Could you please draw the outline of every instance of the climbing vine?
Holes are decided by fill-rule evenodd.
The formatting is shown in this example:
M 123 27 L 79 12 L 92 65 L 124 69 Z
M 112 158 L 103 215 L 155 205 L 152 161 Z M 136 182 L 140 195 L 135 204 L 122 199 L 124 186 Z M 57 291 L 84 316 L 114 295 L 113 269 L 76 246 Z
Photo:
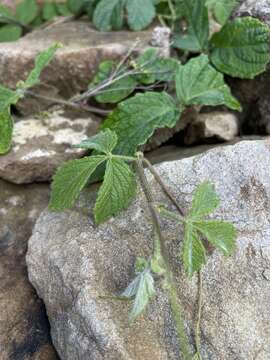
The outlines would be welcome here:
M 153 229 L 153 252 L 149 259 L 137 259 L 134 278 L 129 285 L 117 298 L 128 298 L 134 302 L 130 315 L 130 322 L 135 322 L 155 295 L 158 278 L 167 293 L 179 340 L 179 347 L 184 360 L 201 359 L 200 338 L 201 296 L 199 303 L 198 321 L 195 333 L 196 354 L 192 354 L 192 347 L 185 332 L 184 318 L 167 247 L 162 230 L 162 217 L 169 218 L 184 229 L 183 248 L 180 256 L 188 278 L 198 274 L 201 289 L 201 269 L 206 264 L 208 254 L 205 240 L 226 256 L 230 256 L 235 248 L 236 232 L 232 224 L 218 220 L 209 219 L 218 206 L 219 200 L 213 185 L 208 182 L 201 183 L 194 193 L 191 207 L 186 214 L 171 193 L 162 179 L 140 150 L 158 128 L 174 127 L 190 107 L 223 105 L 235 111 L 241 111 L 241 105 L 233 95 L 224 78 L 224 74 L 234 77 L 251 79 L 264 71 L 269 60 L 269 28 L 258 20 L 248 17 L 230 20 L 230 15 L 235 5 L 235 1 L 217 3 L 209 0 L 183 0 L 179 1 L 161 0 L 118 0 L 47 2 L 40 9 L 34 0 L 25 0 L 18 5 L 15 13 L 0 5 L 0 39 L 7 39 L 3 34 L 11 33 L 14 41 L 33 26 L 58 15 L 79 17 L 87 13 L 97 28 L 104 31 L 119 29 L 127 25 L 133 30 L 139 30 L 149 25 L 155 17 L 175 30 L 173 45 L 180 50 L 179 57 L 162 58 L 157 48 L 150 48 L 135 57 L 133 49 L 119 62 L 109 61 L 101 63 L 96 75 L 85 92 L 77 95 L 68 100 L 50 99 L 33 92 L 32 88 L 39 83 L 42 70 L 50 63 L 61 44 L 55 44 L 37 56 L 34 68 L 25 80 L 18 82 L 15 90 L 0 86 L 0 154 L 6 154 L 11 148 L 13 123 L 11 109 L 20 100 L 30 95 L 60 105 L 98 113 L 105 116 L 100 133 L 76 146 L 90 152 L 89 156 L 62 164 L 53 178 L 50 206 L 51 211 L 63 211 L 73 206 L 83 188 L 93 181 L 101 180 L 93 215 L 97 224 L 101 224 L 127 208 L 137 194 L 137 182 L 141 186 L 150 211 Z M 175 208 L 174 212 L 169 211 L 164 205 L 155 203 L 145 172 L 145 166 L 149 170 Z M 222 25 L 221 30 L 210 36 L 210 14 Z M 186 20 L 186 28 L 175 29 L 178 19 Z M 99 108 L 88 102 L 94 98 Z

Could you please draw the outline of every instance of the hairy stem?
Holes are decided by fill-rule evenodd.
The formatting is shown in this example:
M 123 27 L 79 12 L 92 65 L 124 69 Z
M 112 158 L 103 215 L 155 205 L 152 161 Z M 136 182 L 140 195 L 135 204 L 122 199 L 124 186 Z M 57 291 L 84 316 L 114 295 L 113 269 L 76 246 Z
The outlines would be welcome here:
M 200 350 L 201 348 L 200 329 L 201 325 L 201 321 L 202 305 L 202 275 L 200 270 L 198 273 L 198 312 L 196 328 L 195 333 L 195 342 L 197 354 L 199 360 L 203 360 L 202 357 Z
M 164 240 L 159 221 L 158 215 L 155 208 L 155 204 L 147 179 L 145 175 L 142 161 L 141 154 L 138 154 L 138 158 L 137 163 L 138 173 L 140 180 L 148 205 L 151 215 L 153 223 L 154 231 L 156 235 L 155 238 L 154 248 L 154 252 L 156 251 L 160 251 L 164 260 L 165 264 L 168 264 L 169 260 L 169 258 L 165 244 L 165 240 Z
M 41 95 L 37 93 L 35 93 L 29 90 L 24 90 L 25 94 L 45 101 L 51 102 L 58 105 L 70 107 L 76 109 L 98 114 L 99 115 L 107 115 L 111 111 L 101 109 L 91 106 L 78 104 L 71 101 L 54 98 L 49 97 Z
M 168 5 L 171 13 L 172 21 L 175 21 L 176 19 L 176 12 L 174 7 L 174 3 L 173 5 L 172 0 L 168 0 Z
M 152 164 L 145 158 L 143 158 L 143 161 L 145 164 L 147 166 L 157 182 L 161 187 L 166 196 L 167 196 L 174 205 L 182 217 L 185 215 L 183 210 L 179 205 L 177 201 L 172 194 L 163 181 L 157 172 Z
M 159 218 L 154 205 L 153 195 L 152 195 L 149 184 L 145 175 L 143 165 L 143 155 L 140 153 L 138 153 L 137 165 L 139 178 L 146 198 L 151 215 L 155 233 L 154 242 L 154 252 L 158 252 L 162 258 L 165 269 L 165 282 L 172 313 L 178 337 L 180 350 L 183 356 L 183 360 L 191 360 L 192 356 L 189 345 L 185 330 L 184 322 L 182 316 L 182 309 L 179 301 L 177 295 L 177 290 L 174 279 L 169 260 L 169 256 L 165 240 L 162 233 L 160 225 Z

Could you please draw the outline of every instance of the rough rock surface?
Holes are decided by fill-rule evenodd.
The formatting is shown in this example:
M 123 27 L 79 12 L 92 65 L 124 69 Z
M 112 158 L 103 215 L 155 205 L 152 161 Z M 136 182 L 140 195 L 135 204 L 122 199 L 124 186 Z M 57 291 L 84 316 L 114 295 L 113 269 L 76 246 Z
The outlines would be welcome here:
M 69 118 L 60 113 L 53 113 L 52 115 L 24 120 L 19 121 L 15 124 L 12 149 L 8 154 L 0 157 L 0 178 L 19 184 L 50 180 L 59 165 L 65 161 L 83 156 L 86 150 L 72 148 L 72 146 L 93 135 L 97 132 L 100 124 L 100 120 L 91 115 L 91 117 L 76 117 L 75 119 Z
M 0 179 L 0 360 L 57 360 L 58 358 L 55 351 L 52 346 L 49 333 L 49 327 L 43 303 L 38 298 L 28 279 L 25 261 L 25 255 L 27 247 L 27 243 L 33 226 L 41 211 L 47 206 L 49 193 L 49 187 L 43 184 L 20 187 L 5 182 Z
M 215 112 L 198 114 L 196 121 L 192 122 L 189 126 L 185 138 L 185 143 L 189 145 L 199 142 L 205 142 L 211 140 L 228 141 L 232 141 L 238 134 L 238 121 L 237 117 L 233 113 L 225 112 L 219 112 Z
M 270 1 L 268 0 L 244 0 L 236 11 L 235 14 L 237 16 L 250 16 L 255 17 L 263 21 L 269 25 L 270 25 Z
M 136 38 L 141 39 L 137 48 L 142 48 L 148 45 L 152 37 L 151 30 L 139 32 L 120 31 L 114 32 L 100 32 L 91 27 L 89 21 L 80 20 L 76 21 L 64 23 L 37 30 L 20 39 L 15 43 L 2 43 L 0 49 L 0 83 L 12 88 L 14 88 L 19 80 L 24 80 L 29 72 L 33 67 L 35 57 L 40 51 L 44 50 L 56 42 L 62 43 L 64 47 L 58 50 L 54 60 L 51 63 L 43 72 L 41 78 L 44 84 L 42 94 L 50 95 L 59 93 L 61 97 L 68 98 L 82 91 L 87 89 L 89 83 L 95 74 L 100 63 L 101 62 L 108 59 L 118 59 L 127 53 L 134 44 Z M 37 112 L 43 105 L 48 106 L 48 101 L 44 104 L 39 100 L 33 99 L 31 107 L 18 105 L 19 109 L 25 114 Z M 36 91 L 40 91 L 38 87 Z
M 30 280 L 45 303 L 51 325 L 53 342 L 62 360 L 143 360 L 147 359 L 168 360 L 178 359 L 175 334 L 165 297 L 161 290 L 145 314 L 130 328 L 128 324 L 127 315 L 130 308 L 128 304 L 108 299 L 100 299 L 101 295 L 116 294 L 125 288 L 134 275 L 133 267 L 136 256 L 149 256 L 152 245 L 152 228 L 144 198 L 141 193 L 125 213 L 97 228 L 91 218 L 94 194 L 92 190 L 87 189 L 73 210 L 59 214 L 46 211 L 40 216 L 29 243 L 27 259 Z M 186 210 L 190 203 L 193 190 L 204 179 L 214 183 L 221 199 L 221 205 L 215 216 L 221 219 L 232 221 L 238 230 L 237 252 L 227 260 L 215 251 L 203 271 L 203 309 L 201 326 L 203 358 L 209 360 L 268 360 L 270 356 L 270 310 L 269 306 L 270 298 L 269 272 L 270 266 L 270 182 L 269 178 L 270 158 L 270 140 L 263 141 L 242 142 L 233 146 L 219 147 L 204 154 L 174 162 L 163 163 L 156 168 L 170 189 Z M 178 256 L 182 237 L 181 230 L 169 221 L 163 221 L 163 229 L 173 262 L 188 328 L 193 329 L 196 310 L 197 286 L 196 278 L 189 282 L 183 274 Z M 157 202 L 164 201 L 164 194 L 149 175 L 153 196 Z

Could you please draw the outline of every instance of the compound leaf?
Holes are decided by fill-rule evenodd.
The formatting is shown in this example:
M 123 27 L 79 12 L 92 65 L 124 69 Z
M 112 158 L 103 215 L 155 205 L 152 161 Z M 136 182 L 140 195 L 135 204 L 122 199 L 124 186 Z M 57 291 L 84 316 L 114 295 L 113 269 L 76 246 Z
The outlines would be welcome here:
M 154 281 L 151 273 L 149 269 L 146 269 L 137 276 L 122 294 L 122 297 L 130 298 L 134 298 L 133 308 L 130 314 L 130 322 L 134 321 L 142 314 L 149 302 L 155 294 Z
M 96 135 L 89 138 L 83 141 L 79 144 L 74 146 L 75 147 L 95 150 L 99 152 L 108 154 L 109 153 L 113 150 L 117 143 L 117 134 L 109 129 L 105 129 L 105 130 L 100 132 Z
M 217 69 L 222 72 L 231 76 L 236 77 L 250 79 L 265 71 L 267 63 L 269 62 L 269 44 L 270 36 L 269 27 L 258 20 L 250 17 L 244 17 L 242 18 L 238 18 L 233 21 L 228 22 L 220 31 L 212 36 L 211 43 L 212 50 L 210 56 L 212 62 Z
M 191 209 L 189 215 L 189 217 L 194 219 L 199 218 L 206 216 L 210 214 L 218 207 L 219 203 L 219 198 L 215 190 L 215 189 L 214 185 L 208 182 L 202 182 L 197 188 L 193 196 L 192 204 Z
M 40 75 L 42 71 L 51 61 L 55 55 L 55 54 L 57 50 L 58 49 L 62 47 L 62 45 L 58 43 L 57 43 L 52 46 L 38 55 L 35 60 L 35 66 L 33 70 L 31 71 L 23 85 L 24 88 L 28 88 L 32 87 L 40 82 Z
M 118 137 L 118 144 L 115 149 L 115 153 L 126 155 L 133 155 L 139 145 L 143 145 L 152 135 L 155 129 L 165 127 L 173 127 L 179 119 L 181 111 L 177 106 L 173 98 L 165 92 L 161 93 L 155 92 L 147 92 L 143 94 L 138 94 L 131 98 L 120 103 L 117 109 L 110 114 L 104 123 L 103 128 L 109 128 L 114 131 L 115 131 Z
M 98 102 L 105 103 L 116 103 L 122 100 L 132 93 L 135 89 L 137 84 L 135 77 L 131 76 L 127 76 L 113 82 L 112 84 L 105 87 L 100 94 L 95 97 Z M 100 64 L 98 72 L 89 86 L 90 89 L 94 88 L 102 83 L 108 79 L 116 68 L 116 62 L 109 60 Z M 119 68 L 117 71 L 123 73 L 123 69 Z
M 0 154 L 4 154 L 8 152 L 11 146 L 13 127 L 13 120 L 10 114 L 10 112 L 9 108 L 7 108 L 0 111 Z
M 128 22 L 129 26 L 132 30 L 137 31 L 141 30 L 150 25 L 154 18 L 156 14 L 155 7 L 152 0 L 126 0 L 126 6 L 128 18 Z
M 69 161 L 59 168 L 53 178 L 51 198 L 49 206 L 51 210 L 59 211 L 70 208 L 73 206 L 81 191 L 87 183 L 90 177 L 99 165 L 103 163 L 106 159 L 106 156 L 92 156 L 90 157 L 85 157 L 81 159 Z
M 236 233 L 235 229 L 233 225 L 227 222 L 216 220 L 205 220 L 198 222 L 194 223 L 194 225 L 199 232 L 201 232 L 204 237 L 214 246 L 218 249 L 226 256 L 231 256 L 235 248 Z
M 183 260 L 185 269 L 188 277 L 192 277 L 193 273 L 199 271 L 206 262 L 206 252 L 204 246 L 197 233 L 192 223 L 187 222 L 185 225 L 184 241 L 183 250 Z
M 123 12 L 124 10 L 124 0 L 101 0 L 97 5 L 94 12 L 93 17 L 93 23 L 99 30 L 104 31 L 109 31 L 113 29 L 118 29 L 122 27 L 124 16 Z
M 209 24 L 208 13 L 207 8 L 205 4 L 205 0 L 183 0 L 183 4 L 185 9 L 185 16 L 188 22 L 189 28 L 189 35 L 192 35 L 193 41 L 193 47 L 198 51 L 204 50 L 208 47 L 209 29 Z M 194 43 L 196 39 L 196 44 Z
M 191 278 L 194 272 L 200 271 L 201 267 L 206 263 L 207 255 L 202 239 L 208 240 L 213 246 L 219 250 L 226 256 L 231 256 L 235 248 L 236 236 L 236 232 L 234 227 L 232 224 L 218 220 L 207 220 L 204 218 L 216 209 L 219 203 L 219 200 L 213 185 L 208 182 L 204 182 L 198 186 L 194 193 L 191 209 L 185 220 L 183 252 L 183 263 L 188 276 Z
M 26 25 L 30 24 L 36 17 L 37 16 L 39 11 L 38 6 L 36 0 L 22 0 L 16 7 L 16 18 L 21 24 Z
M 207 105 L 214 106 L 223 104 L 234 110 L 241 110 L 241 106 L 237 100 L 232 95 L 229 87 L 225 84 L 224 79 L 222 74 L 214 69 L 209 63 L 208 55 L 201 55 L 190 60 L 187 64 L 179 66 L 176 78 L 176 85 L 177 95 L 180 101 L 185 105 Z
M 136 191 L 136 179 L 134 174 L 131 170 L 129 166 L 123 161 L 115 158 L 112 158 L 107 161 L 105 174 L 104 179 L 98 194 L 97 200 L 95 206 L 95 218 L 97 223 L 99 224 L 114 216 L 116 216 L 119 212 L 128 207 L 131 200 L 135 197 Z

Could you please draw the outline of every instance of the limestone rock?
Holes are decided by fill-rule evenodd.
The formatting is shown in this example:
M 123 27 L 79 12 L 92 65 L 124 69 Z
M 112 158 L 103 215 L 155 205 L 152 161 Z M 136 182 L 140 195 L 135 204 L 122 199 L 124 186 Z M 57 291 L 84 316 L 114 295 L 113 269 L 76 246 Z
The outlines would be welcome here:
M 41 211 L 47 206 L 49 194 L 49 186 L 41 184 L 21 187 L 10 184 L 0 180 L 0 292 L 0 360 L 57 360 L 58 356 L 52 346 L 49 331 L 49 324 L 46 315 L 44 305 L 38 297 L 28 280 L 25 258 L 28 238 L 31 234 L 32 228 Z
M 0 178 L 19 184 L 40 181 L 48 181 L 56 171 L 57 167 L 67 160 L 82 157 L 86 152 L 85 150 L 72 148 L 72 146 L 78 143 L 97 132 L 100 124 L 100 120 L 92 116 L 71 119 L 58 112 L 48 116 L 36 118 L 31 118 L 15 123 L 12 149 L 9 153 L 0 157 Z
M 27 259 L 30 280 L 45 303 L 50 322 L 53 342 L 62 360 L 144 360 L 148 359 L 169 360 L 179 359 L 176 337 L 166 299 L 162 290 L 157 290 L 157 295 L 145 313 L 133 326 L 129 328 L 127 317 L 131 305 L 100 296 L 120 293 L 134 277 L 134 261 L 137 256 L 150 256 L 152 244 L 152 227 L 144 196 L 140 193 L 129 209 L 116 218 L 98 227 L 94 226 L 91 214 L 95 195 L 92 189 L 87 189 L 74 209 L 63 213 L 52 213 L 45 211 L 38 220 L 29 243 Z M 201 181 L 208 180 L 214 183 L 222 202 L 214 217 L 233 222 L 238 230 L 237 251 L 231 258 L 225 258 L 214 251 L 203 271 L 202 356 L 207 360 L 242 360 L 253 359 L 268 360 L 270 355 L 269 339 L 270 335 L 270 286 L 267 276 L 270 265 L 270 182 L 269 178 L 270 158 L 270 140 L 264 141 L 245 141 L 233 146 L 220 147 L 191 158 L 161 164 L 156 168 L 181 205 L 187 210 L 194 190 Z M 182 235 L 181 230 L 172 222 L 164 220 L 162 226 L 172 260 L 189 333 L 193 334 L 197 303 L 197 279 L 187 280 L 183 273 L 179 257 Z M 155 201 L 166 201 L 159 187 L 148 174 Z
M 217 112 L 204 113 L 198 114 L 196 121 L 192 122 L 189 126 L 185 138 L 185 143 L 189 145 L 194 143 L 203 142 L 211 140 L 228 141 L 232 141 L 238 134 L 238 120 L 236 116 L 232 113 L 226 112 L 219 112 L 215 111 Z
M 259 19 L 269 25 L 270 25 L 270 1 L 268 0 L 244 0 L 238 8 L 235 13 L 236 16 L 251 16 Z
M 164 57 L 169 57 L 170 55 L 170 49 L 171 33 L 171 29 L 163 26 L 161 27 L 158 26 L 153 29 L 152 36 L 150 41 L 150 45 L 154 47 L 160 48 L 160 55 Z
M 36 30 L 14 43 L 2 43 L 0 49 L 0 83 L 10 88 L 14 88 L 19 80 L 24 80 L 29 72 L 33 68 L 35 56 L 41 51 L 44 50 L 56 42 L 60 42 L 64 45 L 63 49 L 59 49 L 54 59 L 51 63 L 43 72 L 41 77 L 42 81 L 48 88 L 47 92 L 59 93 L 61 97 L 68 98 L 82 91 L 86 90 L 90 81 L 94 76 L 100 63 L 105 60 L 112 59 L 118 59 L 127 53 L 134 44 L 136 38 L 141 39 L 137 48 L 144 48 L 150 41 L 152 37 L 152 30 L 137 32 L 126 31 L 108 32 L 100 32 L 94 29 L 88 20 L 78 20 L 76 21 L 63 23 Z M 42 104 L 41 100 L 35 100 L 30 108 L 17 106 L 24 114 L 34 113 L 41 108 Z

